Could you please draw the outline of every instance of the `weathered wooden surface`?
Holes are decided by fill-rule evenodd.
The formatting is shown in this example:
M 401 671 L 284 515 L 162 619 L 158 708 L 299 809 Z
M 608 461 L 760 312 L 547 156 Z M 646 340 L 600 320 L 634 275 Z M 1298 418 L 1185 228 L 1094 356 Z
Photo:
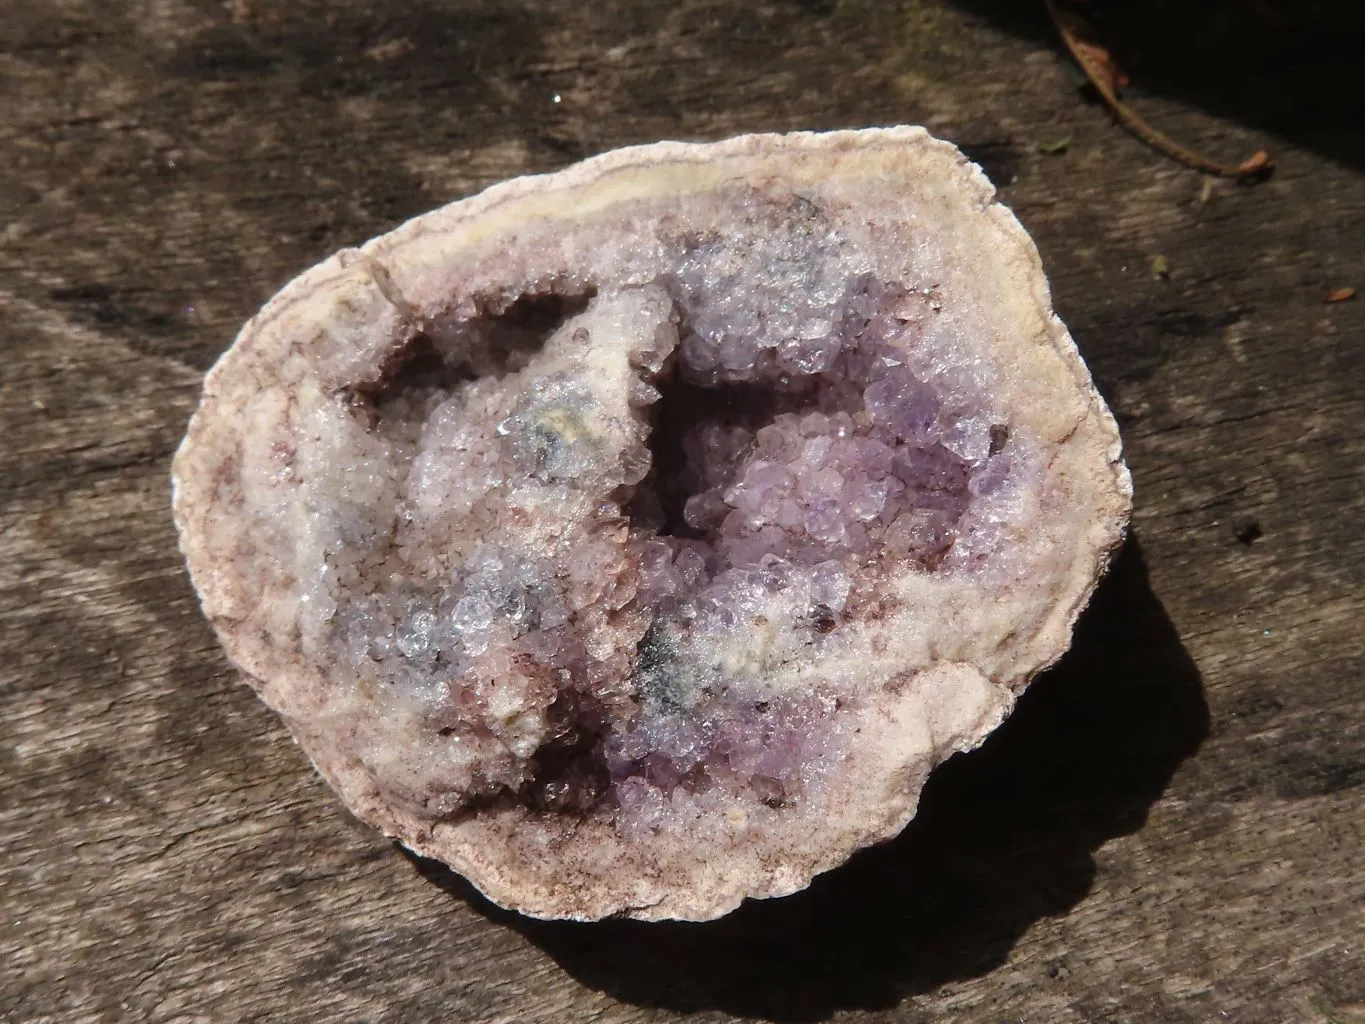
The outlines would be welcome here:
M 1147 110 L 1177 133 L 1236 158 L 1270 144 L 1281 169 L 1255 189 L 1208 182 L 1155 156 L 1081 102 L 1036 10 L 984 0 L 775 0 L 766 4 L 452 0 L 8 0 L 0 9 L 0 1013 L 3 1021 L 645 1021 L 690 1020 L 1365 1021 L 1365 530 L 1365 301 L 1324 304 L 1328 287 L 1365 284 L 1365 194 L 1358 99 L 1301 59 L 1287 74 L 1298 107 L 1278 110 L 1274 74 L 1208 48 L 1206 69 L 1153 61 Z M 447 873 L 413 861 L 350 819 L 221 657 L 180 567 L 168 512 L 167 466 L 205 370 L 241 322 L 287 278 L 330 251 L 497 179 L 632 141 L 897 121 L 923 122 L 981 158 L 1041 247 L 1058 304 L 1123 425 L 1137 488 L 1136 538 L 1083 621 L 1077 647 L 986 748 L 943 769 L 909 833 L 786 901 L 752 906 L 713 926 L 546 925 L 493 911 Z M 1234 88 L 1204 89 L 1225 70 Z

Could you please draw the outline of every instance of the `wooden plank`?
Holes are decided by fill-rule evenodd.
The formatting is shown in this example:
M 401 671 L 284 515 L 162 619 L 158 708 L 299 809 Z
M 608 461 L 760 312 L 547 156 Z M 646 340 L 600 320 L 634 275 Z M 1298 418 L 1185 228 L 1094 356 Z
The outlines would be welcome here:
M 980 0 L 617 3 L 333 0 L 9 0 L 0 22 L 0 699 L 0 1019 L 7 1021 L 647 1021 L 736 1019 L 880 1021 L 1365 1021 L 1365 531 L 1365 302 L 1323 303 L 1329 287 L 1365 285 L 1365 172 L 1350 133 L 1215 102 L 1205 79 L 1167 75 L 1143 109 L 1181 138 L 1234 157 L 1270 145 L 1281 169 L 1255 189 L 1215 183 L 1161 160 L 1080 102 L 1041 19 Z M 206 369 L 248 315 L 287 278 L 329 252 L 490 182 L 633 141 L 903 121 L 922 122 L 982 160 L 1041 247 L 1056 300 L 1122 423 L 1136 484 L 1136 538 L 1083 621 L 1076 647 L 985 749 L 944 766 L 909 832 L 789 900 L 747 907 L 716 925 L 542 924 L 493 910 L 447 871 L 411 860 L 345 815 L 276 722 L 228 670 L 183 575 L 168 515 L 167 465 Z M 1266 138 L 1246 125 L 1274 123 L 1291 138 Z

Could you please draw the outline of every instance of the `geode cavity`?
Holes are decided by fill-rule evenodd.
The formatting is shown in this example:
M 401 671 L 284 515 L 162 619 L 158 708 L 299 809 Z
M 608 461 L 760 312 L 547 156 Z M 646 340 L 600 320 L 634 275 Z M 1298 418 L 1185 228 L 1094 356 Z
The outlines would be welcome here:
M 614 152 L 547 177 L 512 180 L 333 257 L 294 280 L 251 321 L 214 369 L 175 465 L 175 515 L 194 584 L 229 654 L 356 814 L 417 851 L 448 862 L 499 903 L 541 917 L 714 918 L 746 898 L 782 895 L 907 824 L 928 771 L 953 752 L 973 747 L 1002 720 L 1027 682 L 1066 648 L 1073 623 L 1123 532 L 1131 491 L 1114 424 L 1050 303 L 1035 247 L 974 165 L 918 128 L 736 138 L 716 145 L 663 144 Z

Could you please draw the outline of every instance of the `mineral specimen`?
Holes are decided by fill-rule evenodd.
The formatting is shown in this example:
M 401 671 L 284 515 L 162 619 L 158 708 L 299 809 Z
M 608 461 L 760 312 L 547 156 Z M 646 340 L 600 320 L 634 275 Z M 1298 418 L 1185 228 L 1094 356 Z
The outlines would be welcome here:
M 928 771 L 951 754 L 981 743 L 1036 672 L 1057 658 L 1125 526 L 1131 492 L 1115 426 L 1050 303 L 1036 249 L 980 173 L 952 147 L 907 128 L 746 137 L 712 145 L 662 144 L 613 152 L 550 176 L 514 180 L 425 216 L 305 272 L 260 311 L 213 370 L 175 465 L 175 518 L 194 583 L 228 653 L 355 813 L 416 851 L 446 861 L 499 903 L 541 917 L 714 918 L 747 898 L 783 895 L 906 825 Z

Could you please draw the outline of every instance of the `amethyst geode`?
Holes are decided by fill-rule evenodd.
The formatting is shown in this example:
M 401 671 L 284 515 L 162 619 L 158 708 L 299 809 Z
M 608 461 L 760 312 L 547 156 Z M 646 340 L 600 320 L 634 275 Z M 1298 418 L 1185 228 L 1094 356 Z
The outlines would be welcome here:
M 906 825 L 929 770 L 995 728 L 1031 677 L 1065 650 L 1073 623 L 1123 532 L 1131 492 L 1115 426 L 1050 303 L 1035 248 L 974 165 L 918 128 L 740 138 L 713 145 L 662 144 L 610 153 L 554 175 L 510 181 L 331 258 L 291 283 L 252 320 L 213 371 L 175 464 L 175 515 L 194 583 L 229 654 L 355 812 L 416 851 L 445 860 L 500 904 L 544 917 L 710 918 L 751 897 L 780 896 Z

